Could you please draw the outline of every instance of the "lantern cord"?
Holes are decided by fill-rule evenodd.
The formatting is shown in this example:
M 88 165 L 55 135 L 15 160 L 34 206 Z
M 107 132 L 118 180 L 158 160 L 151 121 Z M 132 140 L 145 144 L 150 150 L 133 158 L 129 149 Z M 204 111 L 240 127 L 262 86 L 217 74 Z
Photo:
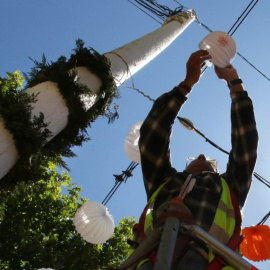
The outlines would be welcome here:
M 104 205 L 106 205 L 111 198 L 112 197 L 119 187 L 123 182 L 126 183 L 127 179 L 132 176 L 132 171 L 137 167 L 138 163 L 132 161 L 131 163 L 125 171 L 124 172 L 123 170 L 121 175 L 114 175 L 116 182 L 115 180 L 115 184 L 113 187 L 104 199 L 102 203 Z
M 209 143 L 216 148 L 223 152 L 227 154 L 228 154 L 230 153 L 220 147 L 212 141 L 208 139 L 205 135 L 198 130 L 192 125 L 187 121 L 185 119 L 178 116 L 177 117 L 180 123 L 183 122 L 184 122 L 184 124 L 189 126 L 190 128 L 190 130 L 194 131 L 204 138 L 206 141 L 207 142 Z
M 210 144 L 224 153 L 228 154 L 229 156 L 229 152 L 223 149 L 216 144 L 212 141 L 208 139 L 205 135 L 195 128 L 194 125 L 192 125 L 187 121 L 185 119 L 178 116 L 177 117 L 180 123 L 182 122 L 186 125 L 189 126 L 189 130 L 195 131 L 197 133 L 201 136 L 206 140 L 206 142 L 210 143 Z M 266 186 L 270 188 L 270 182 L 258 174 L 259 173 L 254 172 L 253 175 L 256 178 L 261 182 L 266 185 Z
M 141 91 L 137 88 L 136 89 L 133 85 L 133 87 L 122 85 L 121 86 L 121 87 L 126 88 L 132 89 L 136 91 L 140 94 L 147 98 L 151 101 L 154 102 L 155 100 L 150 97 L 150 96 L 145 94 L 145 93 Z
M 269 210 L 268 214 L 266 214 L 263 218 L 257 225 L 263 225 L 270 216 L 270 212 Z

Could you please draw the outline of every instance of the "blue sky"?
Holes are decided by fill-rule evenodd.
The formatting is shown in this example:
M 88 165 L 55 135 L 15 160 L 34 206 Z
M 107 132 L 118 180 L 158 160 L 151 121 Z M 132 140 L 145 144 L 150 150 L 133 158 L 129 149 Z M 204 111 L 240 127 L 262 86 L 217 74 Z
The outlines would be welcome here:
M 125 0 L 95 0 L 89 1 L 83 0 L 33 1 L 8 0 L 0 2 L 0 76 L 4 77 L 6 72 L 18 70 L 29 72 L 33 64 L 29 57 L 40 61 L 43 52 L 49 61 L 54 61 L 62 55 L 69 57 L 75 47 L 75 41 L 79 38 L 85 41 L 85 45 L 93 48 L 101 54 L 108 52 L 161 27 L 157 22 Z M 120 118 L 112 124 L 108 124 L 106 118 L 100 117 L 93 123 L 88 131 L 91 140 L 79 148 L 73 149 L 78 157 L 67 160 L 71 170 L 72 180 L 83 188 L 82 196 L 101 203 L 114 184 L 114 174 L 121 174 L 131 163 L 124 150 L 125 139 L 131 126 L 144 120 L 153 103 L 134 90 L 124 87 L 133 85 L 129 79 L 119 89 L 121 97 L 113 102 L 120 106 L 119 114 Z M 230 150 L 230 97 L 226 84 L 216 78 L 213 67 L 209 67 L 195 87 L 179 116 L 189 118 L 199 130 L 224 149 Z M 132 77 L 136 88 L 155 99 L 164 92 L 170 90 L 185 77 L 185 64 L 190 54 L 198 49 L 198 43 L 209 33 L 206 29 L 194 21 L 170 46 L 150 63 Z M 254 104 L 260 138 L 259 155 L 255 171 L 270 181 L 269 155 L 270 143 L 269 139 L 270 123 L 270 82 L 241 58 L 237 55 L 233 64 L 237 69 Z M 269 63 L 270 55 L 268 50 L 270 17 L 268 13 L 270 6 L 269 1 L 262 1 L 258 3 L 233 35 L 240 53 L 262 72 L 270 77 Z M 228 31 L 250 2 L 229 0 L 225 1 L 203 1 L 188 0 L 179 2 L 185 6 L 195 10 L 199 20 L 213 30 Z M 184 169 L 187 156 L 196 156 L 201 153 L 217 159 L 220 172 L 225 170 L 227 155 L 214 148 L 196 133 L 184 129 L 176 122 L 171 142 L 172 164 L 179 170 Z M 122 217 L 134 216 L 138 219 L 146 201 L 140 166 L 137 166 L 128 182 L 121 185 L 107 205 L 117 224 Z M 243 228 L 256 224 L 269 212 L 269 200 L 270 190 L 255 178 L 243 212 Z M 263 270 L 270 269 L 270 261 L 253 264 Z M 178 6 L 174 0 L 167 0 L 166 5 L 172 9 Z M 265 223 L 270 226 L 270 219 Z

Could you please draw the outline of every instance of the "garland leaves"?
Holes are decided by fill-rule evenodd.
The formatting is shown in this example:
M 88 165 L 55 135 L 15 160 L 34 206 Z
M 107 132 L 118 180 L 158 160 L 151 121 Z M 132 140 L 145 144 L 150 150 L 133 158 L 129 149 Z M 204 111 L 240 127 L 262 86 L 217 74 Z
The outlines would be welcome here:
M 12 133 L 15 141 L 15 145 L 21 157 L 28 157 L 32 154 L 37 153 L 40 148 L 44 145 L 51 132 L 47 128 L 48 124 L 44 123 L 44 116 L 41 112 L 39 116 L 31 117 L 31 112 L 33 108 L 30 104 L 36 102 L 37 95 L 29 95 L 25 92 L 19 90 L 23 80 L 18 71 L 12 73 L 7 73 L 10 78 L 1 80 L 0 89 L 0 112 L 4 122 L 5 127 Z
M 29 95 L 24 91 L 20 89 L 16 83 L 12 86 L 7 87 L 5 80 L 0 78 L 0 114 L 4 120 L 5 126 L 13 135 L 20 158 L 12 172 L 3 178 L 18 177 L 21 179 L 12 179 L 6 180 L 12 182 L 20 180 L 27 180 L 29 176 L 29 168 L 35 164 L 49 159 L 59 163 L 67 169 L 66 164 L 60 160 L 59 156 L 72 157 L 76 156 L 71 149 L 74 146 L 81 146 L 83 142 L 90 140 L 86 129 L 101 115 L 107 117 L 109 123 L 113 122 L 118 116 L 118 106 L 114 106 L 114 113 L 109 110 L 112 100 L 118 97 L 118 92 L 110 71 L 110 61 L 104 56 L 99 54 L 92 48 L 85 48 L 83 40 L 77 40 L 75 50 L 68 61 L 63 55 L 55 62 L 48 63 L 44 54 L 41 62 L 33 60 L 35 65 L 28 74 L 24 74 L 27 83 L 25 88 L 29 88 L 46 81 L 56 82 L 59 90 L 66 102 L 69 112 L 68 119 L 68 123 L 64 130 L 62 131 L 50 141 L 46 143 L 51 133 L 48 129 L 48 124 L 44 122 L 44 117 L 42 113 L 38 116 L 31 117 L 32 104 L 37 100 L 38 95 Z M 83 95 L 91 95 L 92 91 L 84 85 L 80 84 L 76 79 L 75 67 L 84 66 L 101 79 L 102 83 L 98 93 L 98 101 L 87 111 L 80 97 Z M 22 167 L 28 170 L 28 173 L 22 173 Z M 19 176 L 15 171 L 20 171 Z M 31 170 L 35 172 L 36 176 L 36 170 Z

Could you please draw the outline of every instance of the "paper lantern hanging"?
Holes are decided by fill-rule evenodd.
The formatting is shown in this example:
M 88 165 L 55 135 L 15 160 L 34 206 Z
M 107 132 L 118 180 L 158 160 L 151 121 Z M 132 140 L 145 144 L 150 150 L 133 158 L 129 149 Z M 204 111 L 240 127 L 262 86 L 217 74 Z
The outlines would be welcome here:
M 93 244 L 97 244 L 102 243 L 108 240 L 112 235 L 114 231 L 114 222 L 113 218 L 109 213 L 108 209 L 100 203 L 94 202 L 87 202 L 78 209 L 75 215 L 74 220 L 75 227 L 77 231 L 82 237 L 85 240 Z
M 257 225 L 255 226 L 247 227 L 242 230 L 242 234 L 244 235 L 244 239 L 240 246 L 241 251 L 244 256 L 248 259 L 249 259 L 253 261 L 260 261 L 270 259 L 270 228 L 266 225 Z
M 125 140 L 125 151 L 128 157 L 133 161 L 140 164 L 141 163 L 140 156 L 139 146 L 138 143 L 140 135 L 140 129 L 143 122 L 139 122 L 135 124 L 134 124 L 129 131 L 127 136 Z
M 207 50 L 213 59 L 209 60 L 211 62 L 215 65 L 221 68 L 223 68 L 231 64 L 236 55 L 237 51 L 237 47 L 235 42 L 232 37 L 228 34 L 222 31 L 214 31 L 207 35 L 199 44 L 199 48 L 202 50 Z

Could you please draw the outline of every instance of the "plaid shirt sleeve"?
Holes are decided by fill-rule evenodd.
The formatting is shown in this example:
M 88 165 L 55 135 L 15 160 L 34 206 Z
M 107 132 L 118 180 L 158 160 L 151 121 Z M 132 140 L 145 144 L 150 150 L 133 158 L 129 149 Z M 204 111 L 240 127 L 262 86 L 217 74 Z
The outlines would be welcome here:
M 251 185 L 251 180 L 257 157 L 258 135 L 252 102 L 245 90 L 240 92 L 236 92 L 231 94 L 232 103 L 231 108 L 231 136 L 232 150 L 230 151 L 229 160 L 226 173 L 225 172 L 224 177 L 237 196 L 240 207 L 243 207 L 244 204 Z
M 165 181 L 166 177 L 176 171 L 171 165 L 169 144 L 174 121 L 181 107 L 187 99 L 179 93 L 176 87 L 173 90 L 160 96 L 155 102 L 152 108 L 144 122 L 140 130 L 140 137 L 139 144 L 141 156 L 141 163 L 145 187 L 148 199 L 149 199 L 154 191 Z
M 141 155 L 141 163 L 145 187 L 148 199 L 149 199 L 155 190 L 165 181 L 166 177 L 176 172 L 176 171 L 171 165 L 169 144 L 174 121 L 181 107 L 188 98 L 182 96 L 175 87 L 173 90 L 160 96 L 155 102 L 143 124 L 140 131 L 140 137 L 139 144 Z M 257 156 L 258 136 L 252 103 L 246 91 L 242 91 L 231 94 L 232 101 L 231 110 L 231 118 L 232 132 L 231 136 L 232 144 L 232 149 L 229 156 L 229 160 L 226 173 L 222 175 L 227 181 L 234 191 L 238 199 L 240 206 L 242 207 L 246 199 L 251 183 L 252 174 L 255 166 Z

